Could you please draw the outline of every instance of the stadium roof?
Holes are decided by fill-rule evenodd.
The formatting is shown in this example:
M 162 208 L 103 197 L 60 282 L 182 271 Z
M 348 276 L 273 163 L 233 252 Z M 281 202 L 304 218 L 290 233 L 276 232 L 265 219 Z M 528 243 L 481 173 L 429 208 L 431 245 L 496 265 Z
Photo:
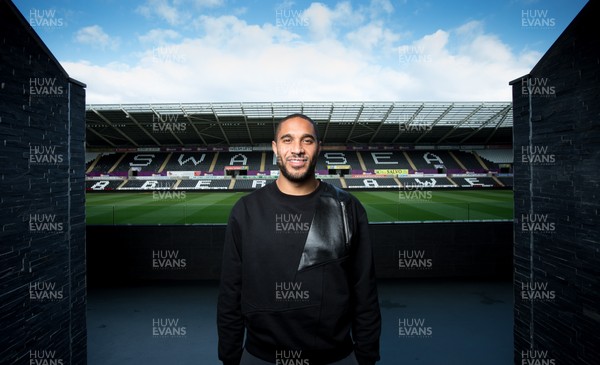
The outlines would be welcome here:
M 246 102 L 232 103 L 194 103 L 86 105 L 87 148 L 178 147 L 224 145 L 253 145 L 270 144 L 276 123 L 282 118 L 293 113 L 304 113 L 317 122 L 319 135 L 325 145 L 370 144 L 445 145 L 477 145 L 512 144 L 512 102 Z

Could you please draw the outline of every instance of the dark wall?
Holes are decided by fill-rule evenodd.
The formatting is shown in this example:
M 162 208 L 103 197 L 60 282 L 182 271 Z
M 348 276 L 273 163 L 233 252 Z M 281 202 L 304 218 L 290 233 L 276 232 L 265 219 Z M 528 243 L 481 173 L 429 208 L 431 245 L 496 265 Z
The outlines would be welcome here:
M 599 237 L 600 191 L 599 187 L 600 147 L 600 39 L 597 35 L 599 7 L 599 1 L 590 1 L 528 75 L 511 83 L 513 88 L 514 128 L 515 253 L 514 264 L 515 307 L 514 312 L 515 364 L 530 362 L 558 364 L 600 364 L 600 351 L 597 338 L 600 331 L 600 270 Z
M 443 278 L 460 277 L 476 279 L 510 279 L 512 274 L 512 222 L 457 222 L 453 223 L 423 223 L 377 224 L 370 225 L 370 231 L 374 249 L 377 274 L 378 278 Z
M 0 232 L 0 275 L 1 279 L 0 304 L 0 359 L 3 364 L 47 363 L 86 364 L 85 281 L 85 231 L 84 188 L 85 92 L 83 84 L 70 79 L 24 18 L 8 0 L 0 0 L 0 141 L 2 145 L 0 157 L 0 214 L 2 225 Z
M 151 280 L 217 280 L 220 274 L 222 249 L 225 233 L 225 225 L 195 225 L 191 226 L 87 226 L 88 269 L 89 285 L 116 285 Z M 378 278 L 440 277 L 504 278 L 510 280 L 512 271 L 512 222 L 493 222 L 488 223 L 374 224 L 370 226 Z

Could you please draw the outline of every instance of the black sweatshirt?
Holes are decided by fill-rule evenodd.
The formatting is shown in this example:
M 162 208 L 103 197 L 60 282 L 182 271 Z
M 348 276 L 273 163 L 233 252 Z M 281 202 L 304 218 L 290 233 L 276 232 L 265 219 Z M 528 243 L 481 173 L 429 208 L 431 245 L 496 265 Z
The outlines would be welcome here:
M 284 194 L 272 183 L 240 199 L 232 209 L 226 233 L 217 314 L 219 342 L 219 359 L 226 365 L 239 364 L 243 348 L 255 356 L 269 362 L 315 365 L 331 363 L 344 358 L 354 351 L 360 365 L 373 364 L 379 359 L 379 341 L 381 322 L 366 211 L 352 195 L 321 181 L 318 189 L 309 195 L 293 196 Z

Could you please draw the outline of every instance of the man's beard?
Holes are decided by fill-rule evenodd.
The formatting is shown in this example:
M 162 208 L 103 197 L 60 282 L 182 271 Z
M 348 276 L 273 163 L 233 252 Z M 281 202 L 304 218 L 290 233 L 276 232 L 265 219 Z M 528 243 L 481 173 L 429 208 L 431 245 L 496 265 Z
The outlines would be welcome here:
M 280 170 L 280 173 L 288 180 L 295 183 L 302 183 L 314 177 L 315 174 L 316 160 L 310 160 L 308 167 L 304 173 L 294 173 L 288 170 L 280 157 L 277 157 L 277 164 Z

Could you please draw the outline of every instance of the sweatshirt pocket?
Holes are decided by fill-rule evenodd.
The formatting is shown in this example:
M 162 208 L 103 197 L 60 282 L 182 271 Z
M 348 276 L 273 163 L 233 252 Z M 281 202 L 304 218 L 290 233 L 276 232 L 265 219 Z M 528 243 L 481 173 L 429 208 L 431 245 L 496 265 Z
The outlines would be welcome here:
M 308 306 L 310 307 L 295 308 L 282 311 L 257 311 L 246 313 L 246 326 L 248 333 L 248 339 L 254 343 L 260 343 L 269 348 L 278 349 L 284 348 L 301 350 L 313 347 L 315 342 L 315 334 L 318 333 L 319 306 Z

